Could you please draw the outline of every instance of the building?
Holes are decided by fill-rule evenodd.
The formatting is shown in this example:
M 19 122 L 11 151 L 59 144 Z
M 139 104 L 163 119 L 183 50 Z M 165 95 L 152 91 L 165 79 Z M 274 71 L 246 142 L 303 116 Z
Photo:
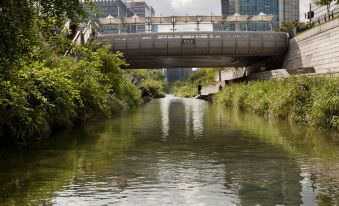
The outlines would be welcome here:
M 169 83 L 173 83 L 178 80 L 184 80 L 186 79 L 193 73 L 192 68 L 169 68 L 165 70 L 165 73 L 166 79 Z
M 136 15 L 140 17 L 150 17 L 155 16 L 155 10 L 144 1 L 139 1 L 129 0 L 131 1 L 127 1 L 127 5 L 134 13 Z M 149 27 L 145 25 L 137 25 L 136 28 L 136 33 L 153 32 L 157 32 L 158 30 L 157 25 L 152 25 Z
M 280 0 L 278 1 L 279 5 L 278 7 L 279 11 L 279 16 L 278 20 L 280 24 L 284 22 L 288 22 L 299 21 L 300 19 L 300 1 L 298 0 Z
M 237 14 L 244 15 L 258 15 L 260 14 L 273 15 L 277 17 L 274 23 L 275 27 L 284 22 L 289 22 L 299 20 L 299 0 L 221 0 L 222 14 L 224 16 Z M 263 23 L 250 23 L 248 29 L 252 31 L 266 31 L 270 29 L 270 25 Z M 233 31 L 236 29 L 234 22 L 233 24 L 228 24 L 224 25 L 223 29 Z M 221 30 L 221 25 L 214 25 L 214 30 Z M 241 24 L 239 30 L 245 30 L 246 26 Z
M 235 8 L 236 5 L 239 5 L 237 1 L 238 0 L 221 0 L 222 8 L 221 6 L 222 11 L 222 15 L 227 16 L 227 15 L 231 15 L 235 14 L 238 9 Z
M 130 17 L 134 16 L 134 12 L 130 9 L 129 9 L 124 1 L 120 0 L 94 0 L 90 1 L 95 5 L 92 6 L 85 4 L 85 0 L 80 0 L 80 2 L 84 5 L 85 9 L 89 12 L 89 14 L 95 18 L 115 18 Z M 102 27 L 101 33 L 131 33 L 135 32 L 135 28 L 131 27 L 127 28 L 121 26 L 106 25 Z

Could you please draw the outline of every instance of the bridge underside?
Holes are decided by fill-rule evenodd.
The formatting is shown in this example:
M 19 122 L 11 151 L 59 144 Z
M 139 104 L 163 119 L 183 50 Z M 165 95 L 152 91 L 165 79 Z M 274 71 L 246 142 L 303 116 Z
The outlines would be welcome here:
M 272 59 L 269 57 L 278 57 L 283 56 L 288 47 L 288 37 L 286 33 L 272 32 L 176 32 L 172 33 L 148 33 L 134 34 L 102 35 L 96 38 L 103 43 L 111 45 L 112 52 L 120 51 L 124 53 L 125 57 L 131 68 L 153 68 L 198 67 L 218 67 L 235 66 L 239 67 L 252 65 L 261 62 L 265 59 Z
M 242 56 L 244 57 L 235 56 L 215 55 L 213 56 L 150 56 L 130 57 L 126 56 L 126 60 L 129 65 L 128 68 L 133 69 L 145 69 L 168 68 L 181 68 L 204 67 L 243 67 L 252 65 L 265 60 L 265 59 L 269 59 L 272 57 L 264 56 L 266 57 L 260 56 L 256 57 Z

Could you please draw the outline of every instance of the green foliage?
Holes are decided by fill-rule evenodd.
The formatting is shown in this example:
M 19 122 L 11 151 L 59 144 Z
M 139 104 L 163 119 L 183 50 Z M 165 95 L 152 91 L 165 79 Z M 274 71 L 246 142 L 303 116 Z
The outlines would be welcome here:
M 121 54 L 112 54 L 108 47 L 102 48 L 96 43 L 83 47 L 78 47 L 62 36 L 57 34 L 50 28 L 62 28 L 67 18 L 75 23 L 87 16 L 78 0 L 1 0 L 0 5 L 0 35 L 2 39 L 0 47 L 0 140 L 24 143 L 43 137 L 50 127 L 67 127 L 80 120 L 82 121 L 94 116 L 110 117 L 113 112 L 117 112 L 126 107 L 134 107 L 140 103 L 140 96 L 138 88 L 130 83 L 125 72 L 120 69 L 125 63 Z M 70 58 L 62 57 L 71 47 L 74 51 L 74 56 Z
M 29 61 L 35 54 L 36 49 L 42 42 L 52 37 L 51 27 L 55 25 L 62 27 L 64 20 L 68 18 L 75 22 L 86 15 L 85 14 L 78 0 L 2 0 L 0 3 L 0 35 L 2 39 L 0 46 L 0 77 L 10 79 L 12 75 L 12 71 L 18 69 L 22 60 Z
M 206 86 L 210 85 L 214 83 L 215 83 L 215 75 L 216 75 L 218 70 L 213 68 L 203 68 L 194 72 L 188 79 L 191 83 L 197 86 L 200 82 L 202 84 L 200 85 Z
M 317 5 L 322 6 L 326 6 L 327 8 L 328 14 L 330 11 L 330 7 L 331 3 L 335 0 L 314 0 L 314 3 Z M 337 0 L 337 4 L 339 1 Z
M 179 97 L 183 97 L 187 98 L 196 96 L 197 94 L 198 96 L 198 91 L 196 87 L 190 83 L 189 82 L 181 81 L 177 81 L 173 84 L 172 89 L 172 91 L 175 95 Z
M 119 68 L 124 64 L 121 54 L 112 54 L 108 48 L 99 48 L 97 44 L 93 44 L 86 48 L 79 46 L 77 53 L 80 55 L 77 60 L 56 55 L 55 53 L 50 54 L 50 58 L 39 61 L 24 64 L 23 67 L 12 75 L 12 81 L 1 79 L 0 84 L 1 88 L 0 95 L 0 137 L 5 141 L 13 141 L 19 143 L 25 143 L 43 136 L 45 128 L 67 127 L 72 126 L 73 122 L 82 121 L 94 116 L 99 116 L 110 117 L 112 113 L 117 112 L 127 107 L 134 107 L 140 103 L 140 96 L 138 88 L 129 81 L 125 72 Z
M 163 82 L 158 80 L 150 79 L 146 79 L 142 84 L 143 87 L 146 91 L 149 94 L 154 98 L 161 98 L 165 97 Z
M 278 32 L 288 32 L 293 29 L 296 28 L 297 28 L 305 23 L 297 21 L 292 21 L 294 22 L 284 22 L 275 30 Z
M 255 81 L 239 84 L 233 84 L 225 87 L 222 92 L 217 94 L 214 99 L 215 102 L 231 107 L 244 110 L 252 111 L 271 117 L 287 118 L 297 122 L 324 127 L 339 128 L 338 118 L 339 114 L 339 80 L 336 78 L 314 77 L 294 77 L 285 79 L 270 81 Z
M 141 81 L 148 79 L 159 80 L 157 81 L 162 81 L 166 78 L 161 70 L 151 70 L 141 69 L 137 69 L 135 70 L 130 71 L 131 75 L 135 77 Z
M 134 70 L 130 71 L 130 75 L 139 80 L 138 86 L 142 89 L 144 94 L 148 94 L 154 98 L 160 98 L 165 97 L 166 92 L 168 88 L 168 85 L 166 81 L 165 82 L 165 77 L 162 71 L 160 70 L 154 70 L 136 69 L 138 70 Z
M 174 95 L 181 97 L 193 97 L 199 94 L 197 88 L 200 83 L 203 86 L 207 86 L 211 85 L 215 83 L 215 75 L 217 74 L 218 70 L 214 68 L 204 68 L 196 71 L 185 81 L 179 81 L 175 82 L 172 86 L 172 91 Z

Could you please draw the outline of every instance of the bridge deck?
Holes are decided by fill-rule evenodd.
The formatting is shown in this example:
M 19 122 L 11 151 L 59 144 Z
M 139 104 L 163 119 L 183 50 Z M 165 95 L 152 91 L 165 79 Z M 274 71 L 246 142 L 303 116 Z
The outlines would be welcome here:
M 284 54 L 288 47 L 288 37 L 286 33 L 270 32 L 183 32 L 177 33 L 153 33 L 131 34 L 107 35 L 98 36 L 98 40 L 104 43 L 111 44 L 113 52 L 119 51 L 123 52 L 132 65 L 132 67 L 139 67 L 132 62 L 143 62 L 138 66 L 147 66 L 149 61 L 158 61 L 159 64 L 152 62 L 154 66 L 158 65 L 163 67 L 176 65 L 176 61 L 182 61 L 186 58 L 190 61 L 194 61 L 194 57 L 198 57 L 198 59 L 213 58 L 222 62 L 226 65 L 234 66 L 234 62 L 241 63 L 241 58 L 249 60 L 264 57 L 279 56 Z M 184 64 L 178 62 L 178 66 L 186 66 L 190 64 L 187 60 Z M 203 66 L 207 66 L 206 62 Z M 228 62 L 225 58 L 228 58 Z

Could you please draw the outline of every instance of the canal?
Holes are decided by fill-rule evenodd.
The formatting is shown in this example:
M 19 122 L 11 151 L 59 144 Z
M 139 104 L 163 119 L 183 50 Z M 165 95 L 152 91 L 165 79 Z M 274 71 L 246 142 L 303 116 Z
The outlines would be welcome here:
M 304 205 L 339 205 L 339 140 L 338 133 L 329 131 L 318 131 L 314 129 L 302 127 L 286 121 L 270 120 L 251 114 L 228 110 L 224 107 L 193 99 L 184 99 L 168 96 L 163 99 L 155 100 L 144 106 L 118 115 L 110 120 L 92 123 L 83 128 L 59 133 L 52 138 L 37 145 L 3 154 L 0 161 L 0 205 L 158 205 Z

